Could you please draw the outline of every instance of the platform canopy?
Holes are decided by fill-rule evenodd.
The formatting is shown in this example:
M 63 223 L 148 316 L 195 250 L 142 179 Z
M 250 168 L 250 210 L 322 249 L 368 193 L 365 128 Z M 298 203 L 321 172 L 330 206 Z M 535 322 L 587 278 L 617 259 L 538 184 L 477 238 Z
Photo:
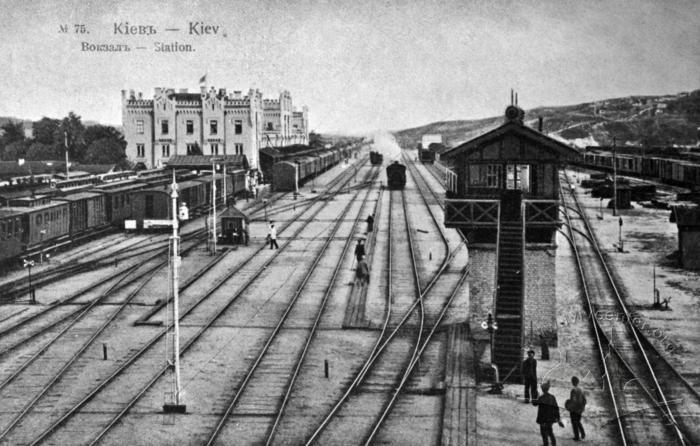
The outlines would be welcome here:
M 226 165 L 227 168 L 244 169 L 249 169 L 249 164 L 246 155 L 175 155 L 165 162 L 168 168 L 182 168 L 196 170 L 209 170 L 214 162 L 218 165 Z

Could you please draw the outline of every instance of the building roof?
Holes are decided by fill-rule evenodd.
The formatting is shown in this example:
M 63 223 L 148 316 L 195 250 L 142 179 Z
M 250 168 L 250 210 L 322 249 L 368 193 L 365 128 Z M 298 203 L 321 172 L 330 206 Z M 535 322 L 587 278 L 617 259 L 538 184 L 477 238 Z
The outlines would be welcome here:
M 232 206 L 220 214 L 221 219 L 222 218 L 240 218 L 245 219 L 246 223 L 249 220 L 247 216 L 237 208 Z
M 572 161 L 579 158 L 580 154 L 577 150 L 562 143 L 538 131 L 526 126 L 520 121 L 516 119 L 511 119 L 493 129 L 442 153 L 442 159 L 449 158 L 464 154 L 467 155 L 478 151 L 488 144 L 494 141 L 499 140 L 508 135 L 515 135 L 531 141 L 539 147 L 553 154 L 558 158 L 565 161 Z
M 169 168 L 175 167 L 197 169 L 204 169 L 211 168 L 214 159 L 217 164 L 226 164 L 227 167 L 232 167 L 248 169 L 249 167 L 246 155 L 175 155 L 165 162 Z
M 22 209 L 12 208 L 2 207 L 4 208 L 0 208 L 0 218 L 6 217 L 10 217 L 20 215 L 26 213 L 26 209 Z
M 97 174 L 110 173 L 114 172 L 116 165 L 114 164 L 81 164 L 75 167 L 81 170 L 93 174 Z
M 57 197 L 53 199 L 57 200 L 78 201 L 80 200 L 97 197 L 101 196 L 101 194 L 93 192 L 82 191 L 80 192 L 68 194 L 62 197 Z

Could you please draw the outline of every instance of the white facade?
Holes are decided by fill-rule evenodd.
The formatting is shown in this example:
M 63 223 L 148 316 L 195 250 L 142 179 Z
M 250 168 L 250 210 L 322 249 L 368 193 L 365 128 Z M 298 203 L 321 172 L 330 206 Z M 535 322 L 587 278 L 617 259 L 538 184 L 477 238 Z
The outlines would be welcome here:
M 296 143 L 308 143 L 308 112 L 305 106 L 302 112 L 294 111 L 289 92 L 283 92 L 278 100 L 263 100 L 261 91 L 251 89 L 245 97 L 238 90 L 227 94 L 226 90 L 202 87 L 200 93 L 190 93 L 185 90 L 155 88 L 153 99 L 144 99 L 142 93 L 127 92 L 122 89 L 122 121 L 125 138 L 127 142 L 126 153 L 128 159 L 136 163 L 141 163 L 147 168 L 159 167 L 172 156 L 193 154 L 214 155 L 246 155 L 251 169 L 259 168 L 259 149 L 268 146 L 281 146 Z

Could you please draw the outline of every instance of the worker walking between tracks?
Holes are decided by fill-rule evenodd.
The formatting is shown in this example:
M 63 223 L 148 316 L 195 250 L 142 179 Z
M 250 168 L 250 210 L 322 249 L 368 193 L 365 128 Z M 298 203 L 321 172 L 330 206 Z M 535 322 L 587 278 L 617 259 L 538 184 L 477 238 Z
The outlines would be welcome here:
M 570 414 L 574 436 L 573 441 L 579 441 L 585 439 L 585 432 L 581 422 L 581 418 L 587 402 L 583 391 L 578 387 L 579 381 L 579 377 L 573 376 L 571 380 L 573 387 L 570 394 L 570 399 L 566 400 L 565 407 L 570 413 Z
M 356 270 L 356 276 L 359 281 L 361 285 L 369 284 L 370 277 L 369 276 L 369 268 L 367 263 L 363 255 L 358 262 Z
M 364 239 L 360 238 L 357 243 L 355 250 L 355 255 L 358 262 L 360 262 L 365 255 L 365 250 Z
M 537 362 L 534 356 L 535 354 L 534 350 L 531 349 L 527 352 L 528 356 L 523 362 L 521 366 L 521 374 L 523 378 L 524 386 L 524 395 L 525 403 L 529 403 L 532 398 L 533 404 L 538 397 L 537 384 Z
M 277 238 L 277 232 L 275 226 L 273 222 L 270 222 L 268 237 L 268 238 L 270 242 L 270 249 L 278 249 L 278 245 L 276 240 Z
M 544 446 L 549 446 L 548 440 L 551 440 L 551 445 L 556 446 L 556 439 L 555 439 L 552 427 L 555 422 L 559 424 L 559 426 L 564 427 L 564 425 L 561 421 L 558 404 L 555 397 L 549 393 L 550 384 L 549 381 L 542 383 L 541 388 L 543 393 L 537 400 L 535 404 L 538 406 L 538 412 L 536 420 L 536 423 L 540 425 L 540 431 Z
M 374 217 L 373 213 L 372 215 L 371 213 L 367 218 L 366 220 L 367 224 L 367 231 L 368 233 L 373 231 Z

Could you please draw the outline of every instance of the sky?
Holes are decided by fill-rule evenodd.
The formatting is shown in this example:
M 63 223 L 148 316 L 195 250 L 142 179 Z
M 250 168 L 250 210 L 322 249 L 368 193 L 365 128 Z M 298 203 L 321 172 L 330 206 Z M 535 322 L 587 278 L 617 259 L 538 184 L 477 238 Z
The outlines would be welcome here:
M 250 1 L 222 0 L 95 1 L 77 0 L 0 0 L 0 53 L 5 62 L 0 65 L 0 115 L 36 120 L 44 116 L 59 118 L 73 110 L 84 119 L 121 126 L 121 89 L 135 89 L 151 99 L 155 86 L 198 91 L 200 78 L 206 74 L 207 85 L 234 90 L 260 89 L 266 98 L 277 98 L 282 90 L 290 90 L 294 105 L 310 107 L 310 129 L 322 132 L 362 132 L 383 129 L 397 130 L 443 120 L 474 119 L 500 115 L 509 102 L 511 87 L 518 91 L 520 107 L 556 106 L 631 95 L 673 94 L 700 88 L 700 0 L 627 0 L 453 1 L 287 0 Z M 155 28 L 155 35 L 115 34 L 115 23 Z M 191 44 L 193 52 L 166 53 L 153 51 L 157 42 Z M 83 44 L 128 44 L 130 52 L 82 51 Z M 189 35 L 189 22 L 218 26 L 214 35 Z M 61 25 L 68 25 L 68 32 L 60 32 Z

